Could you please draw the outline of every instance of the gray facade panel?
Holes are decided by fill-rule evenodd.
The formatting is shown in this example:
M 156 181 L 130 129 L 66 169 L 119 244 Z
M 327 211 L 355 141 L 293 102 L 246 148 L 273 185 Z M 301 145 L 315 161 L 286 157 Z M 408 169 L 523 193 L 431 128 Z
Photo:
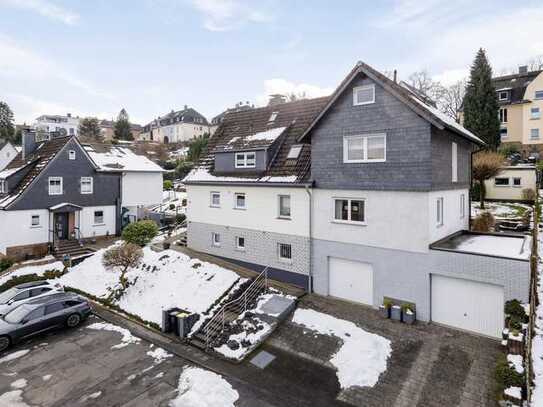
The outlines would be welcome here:
M 309 239 L 305 237 L 239 228 L 194 222 L 188 222 L 188 247 L 195 250 L 226 258 L 230 258 L 249 263 L 272 267 L 278 269 L 305 275 L 309 274 Z M 280 260 L 278 254 L 278 243 L 290 244 L 292 248 L 292 262 L 288 263 Z M 245 251 L 241 251 L 236 248 L 236 236 L 245 237 Z M 219 233 L 221 237 L 221 246 L 217 247 L 212 245 L 212 233 Z
M 267 155 L 266 150 L 255 150 L 256 155 L 256 159 L 255 168 L 235 168 L 235 152 L 225 152 L 215 153 L 215 168 L 214 168 L 216 172 L 237 172 L 241 173 L 246 172 L 265 171 L 267 167 Z
M 313 290 L 319 294 L 328 295 L 329 288 L 328 265 L 330 256 L 372 264 L 373 269 L 374 295 L 374 307 L 380 306 L 384 296 L 415 303 L 417 310 L 417 318 L 426 322 L 431 319 L 431 274 L 438 274 L 504 286 L 505 300 L 516 298 L 522 301 L 528 301 L 529 281 L 529 262 L 433 250 L 428 253 L 418 253 L 320 240 L 313 240 Z
M 9 209 L 16 210 L 43 209 L 62 203 L 71 203 L 81 206 L 95 206 L 116 205 L 120 195 L 120 174 L 97 173 L 84 152 L 75 141 L 71 140 L 58 154 L 42 173 L 35 179 L 33 183 Z M 48 195 L 48 177 L 63 177 L 63 195 Z M 80 183 L 81 177 L 93 177 L 93 194 L 80 194 Z M 68 160 L 68 150 L 76 150 L 76 160 Z
M 353 106 L 353 87 L 373 83 L 368 78 L 358 77 L 338 99 L 311 133 L 312 157 L 312 176 L 317 188 L 392 190 L 430 190 L 432 181 L 431 154 L 431 125 L 379 85 L 375 83 L 375 103 L 361 106 Z M 376 163 L 343 163 L 343 136 L 386 132 L 386 162 Z
M 432 190 L 441 190 L 461 188 L 470 188 L 471 161 L 471 153 L 473 149 L 472 144 L 463 138 L 446 129 L 442 131 L 432 126 L 432 136 L 431 140 L 432 156 Z M 452 142 L 457 143 L 457 170 L 458 182 L 452 183 Z

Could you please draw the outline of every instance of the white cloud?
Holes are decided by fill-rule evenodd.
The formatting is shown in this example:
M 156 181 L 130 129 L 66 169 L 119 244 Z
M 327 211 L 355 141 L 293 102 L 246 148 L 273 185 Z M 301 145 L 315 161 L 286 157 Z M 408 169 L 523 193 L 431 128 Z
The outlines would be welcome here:
M 468 78 L 470 73 L 468 68 L 460 68 L 458 69 L 452 69 L 446 70 L 432 77 L 433 80 L 439 82 L 445 86 L 449 86 L 454 84 L 464 79 Z
M 263 106 L 267 104 L 269 100 L 269 96 L 273 94 L 281 94 L 286 95 L 290 94 L 303 95 L 308 98 L 311 98 L 329 95 L 335 90 L 330 87 L 323 88 L 318 86 L 305 83 L 299 83 L 297 84 L 281 78 L 275 78 L 264 81 L 264 92 L 256 97 L 258 105 Z
M 244 0 L 192 0 L 193 6 L 204 15 L 204 27 L 211 31 L 226 31 L 238 28 L 248 22 L 258 23 L 263 22 L 267 22 L 271 20 L 271 15 L 261 8 L 254 7 L 257 2 L 251 2 Z
M 4 6 L 26 10 L 34 12 L 46 17 L 63 22 L 64 24 L 73 25 L 77 23 L 80 16 L 76 13 L 54 4 L 46 0 L 0 0 L 0 6 L 4 5 Z

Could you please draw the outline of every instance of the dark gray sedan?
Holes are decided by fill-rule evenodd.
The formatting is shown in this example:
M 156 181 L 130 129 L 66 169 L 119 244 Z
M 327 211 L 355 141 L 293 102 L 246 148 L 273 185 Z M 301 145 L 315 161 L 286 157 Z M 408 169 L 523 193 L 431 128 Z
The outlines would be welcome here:
M 73 328 L 79 325 L 81 321 L 87 318 L 92 311 L 89 303 L 84 297 L 71 293 L 58 293 L 32 300 L 16 308 L 4 316 L 0 320 L 0 353 L 11 345 L 36 335 L 56 328 L 65 327 Z

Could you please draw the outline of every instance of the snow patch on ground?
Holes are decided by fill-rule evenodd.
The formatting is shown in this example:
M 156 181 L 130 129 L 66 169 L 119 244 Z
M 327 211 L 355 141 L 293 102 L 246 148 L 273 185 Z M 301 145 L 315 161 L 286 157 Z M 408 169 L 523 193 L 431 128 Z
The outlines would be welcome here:
M 239 396 L 238 392 L 221 376 L 209 371 L 194 367 L 185 367 L 179 378 L 178 390 L 178 394 L 176 398 L 170 401 L 169 407 L 214 407 L 218 406 L 225 407 L 234 407 L 234 403 L 238 400 Z
M 15 389 L 22 389 L 27 386 L 28 383 L 26 379 L 18 379 L 10 384 L 11 387 Z
M 24 356 L 30 352 L 30 350 L 21 350 L 9 354 L 1 358 L 0 359 L 0 363 L 5 363 Z
M 506 389 L 505 389 L 504 393 L 509 396 L 517 399 L 521 399 L 521 388 L 519 387 L 510 387 Z
M 84 403 L 89 400 L 93 400 L 96 399 L 101 396 L 102 392 L 103 391 L 98 391 L 91 394 L 85 396 L 81 398 L 81 403 Z
M 523 374 L 524 372 L 523 361 L 523 357 L 522 355 L 518 355 L 508 354 L 507 357 L 508 362 L 510 366 L 514 368 L 518 373 Z
M 90 329 L 107 331 L 116 332 L 122 335 L 121 342 L 122 343 L 112 346 L 112 349 L 120 349 L 125 347 L 131 344 L 139 343 L 141 341 L 140 338 L 134 336 L 126 329 L 109 323 L 103 322 L 99 322 L 88 325 L 86 328 Z
M 518 203 L 494 202 L 485 202 L 485 209 L 483 210 L 480 209 L 480 202 L 472 202 L 471 212 L 471 216 L 474 218 L 481 214 L 483 212 L 489 212 L 497 219 L 502 219 L 519 218 L 519 210 L 528 210 L 533 208 L 529 205 Z
M 13 407 L 31 407 L 25 403 L 22 397 L 23 391 L 21 390 L 15 390 L 13 391 L 7 392 L 1 395 L 0 396 L 0 406 Z
M 53 375 L 50 374 L 42 376 L 42 380 L 44 381 L 48 381 L 53 377 L 51 376 Z
M 339 319 L 329 315 L 308 309 L 297 309 L 293 317 L 293 322 L 323 334 L 335 336 L 343 340 L 343 344 L 330 361 L 337 368 L 337 374 L 342 390 L 354 386 L 364 386 L 373 387 L 377 382 L 380 375 L 387 369 L 387 361 L 391 353 L 391 341 L 376 334 L 369 333 L 349 321 Z
M 159 364 L 163 362 L 164 360 L 168 358 L 173 357 L 174 356 L 163 349 L 157 347 L 156 349 L 147 352 L 147 355 L 152 357 L 154 360 L 155 364 Z
M 228 341 L 234 340 L 240 344 L 243 342 L 247 342 L 251 345 L 246 344 L 246 346 L 241 345 L 235 350 L 229 348 L 227 344 L 224 344 L 219 347 L 214 348 L 215 351 L 222 354 L 228 358 L 240 360 L 250 351 L 252 350 L 254 344 L 258 343 L 271 331 L 272 327 L 269 323 L 261 320 L 257 317 L 253 317 L 256 323 L 251 322 L 243 319 L 245 318 L 245 312 L 238 317 L 238 318 L 244 331 L 237 334 L 230 335 Z M 256 332 L 248 333 L 247 329 L 253 329 L 258 325 L 262 327 L 262 328 Z

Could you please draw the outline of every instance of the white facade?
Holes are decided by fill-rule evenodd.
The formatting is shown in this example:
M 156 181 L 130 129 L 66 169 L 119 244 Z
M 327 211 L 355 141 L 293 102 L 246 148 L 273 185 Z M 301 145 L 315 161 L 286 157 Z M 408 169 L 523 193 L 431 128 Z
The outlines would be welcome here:
M 37 118 L 32 125 L 34 129 L 39 130 L 45 131 L 49 132 L 60 131 L 60 129 L 65 129 L 67 135 L 78 135 L 79 125 L 80 120 L 79 117 L 73 117 L 70 115 L 65 116 L 53 115 L 44 115 Z
M 123 207 L 136 206 L 144 206 L 157 205 L 162 202 L 163 188 L 163 177 L 162 172 L 124 172 L 122 176 L 122 188 L 121 203 Z
M 456 232 L 469 229 L 469 214 L 470 210 L 469 203 L 469 189 L 456 189 L 458 190 L 434 191 L 427 194 L 428 198 L 428 222 L 429 244 L 433 243 L 450 235 Z M 442 222 L 438 222 L 438 218 L 437 214 L 438 208 L 438 199 L 443 198 Z
M 5 255 L 8 247 L 46 243 L 48 242 L 49 210 L 0 211 L 0 254 Z M 32 226 L 32 216 L 39 216 L 39 225 Z
M 98 206 L 96 207 L 85 207 L 78 213 L 76 213 L 76 226 L 80 222 L 82 238 L 90 238 L 100 236 L 115 235 L 116 231 L 116 206 Z M 95 212 L 99 211 L 103 213 L 103 221 L 98 223 L 95 219 Z
M 0 171 L 4 169 L 15 157 L 18 153 L 15 147 L 9 142 L 7 142 L 0 150 Z
M 525 167 L 518 166 L 514 167 L 504 167 L 497 176 L 485 181 L 485 195 L 486 199 L 495 200 L 506 200 L 520 201 L 525 200 L 523 194 L 523 190 L 530 189 L 535 192 L 537 191 L 537 178 L 536 169 L 533 167 Z

